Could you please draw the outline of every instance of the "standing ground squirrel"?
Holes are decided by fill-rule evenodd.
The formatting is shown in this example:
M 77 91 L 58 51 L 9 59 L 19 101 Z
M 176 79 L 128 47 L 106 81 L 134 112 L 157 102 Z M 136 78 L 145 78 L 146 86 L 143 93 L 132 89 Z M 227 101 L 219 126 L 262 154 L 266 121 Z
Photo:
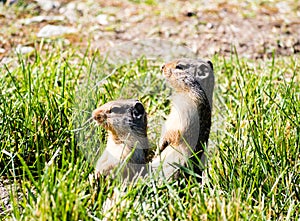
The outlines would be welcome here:
M 199 159 L 203 158 L 204 154 L 204 146 L 207 145 L 211 124 L 211 117 L 212 95 L 214 83 L 213 64 L 209 61 L 186 59 L 180 59 L 166 64 L 162 68 L 162 72 L 171 86 L 174 90 L 171 100 L 171 111 L 163 127 L 159 145 L 161 151 L 161 155 L 154 158 L 151 165 L 154 169 L 161 167 L 163 173 L 168 180 L 178 169 L 177 165 L 186 166 L 190 157 L 192 163 L 196 165 L 192 167 L 195 173 L 201 175 L 201 171 Z
M 145 156 L 144 151 L 148 148 L 147 129 L 147 115 L 143 105 L 137 100 L 118 100 L 116 101 L 112 101 L 105 104 L 93 111 L 92 115 L 94 120 L 108 131 L 107 145 L 103 153 L 97 162 L 95 170 L 96 176 L 100 174 L 108 175 L 112 170 L 120 166 L 125 166 L 122 174 L 122 178 L 129 178 L 130 181 L 135 175 L 143 175 L 146 173 L 145 166 Z

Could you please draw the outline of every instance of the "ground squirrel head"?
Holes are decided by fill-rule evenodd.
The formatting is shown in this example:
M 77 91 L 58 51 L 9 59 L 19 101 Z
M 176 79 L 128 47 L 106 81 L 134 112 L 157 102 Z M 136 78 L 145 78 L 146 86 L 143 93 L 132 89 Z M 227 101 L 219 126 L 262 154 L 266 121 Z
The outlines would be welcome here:
M 92 116 L 97 123 L 101 125 L 113 135 L 113 138 L 116 143 L 124 142 L 128 137 L 129 135 L 134 136 L 143 137 L 147 137 L 147 116 L 143 104 L 137 100 L 129 100 L 122 100 L 112 101 L 105 104 L 93 111 Z
M 198 81 L 202 81 L 200 80 L 206 78 L 208 75 L 213 74 L 213 64 L 209 61 L 205 61 L 201 59 L 196 59 L 182 58 L 170 62 L 163 65 L 161 69 L 164 75 L 175 89 L 177 89 L 178 88 L 174 86 L 179 86 L 176 82 L 175 80 L 182 79 L 186 79 L 192 77 Z
M 192 92 L 192 97 L 195 97 L 195 91 L 199 96 L 199 93 L 204 94 L 200 91 L 203 91 L 207 98 L 211 108 L 212 106 L 212 100 L 214 84 L 214 77 L 213 64 L 209 61 L 205 61 L 201 59 L 196 59 L 182 58 L 169 62 L 162 66 L 162 72 L 172 87 L 176 92 L 181 92 L 185 93 L 188 92 Z
M 201 59 L 200 59 L 181 58 L 170 62 L 163 65 L 162 67 L 162 71 L 166 74 L 168 73 L 168 70 L 173 70 L 173 72 L 179 72 L 192 75 L 197 78 L 201 79 L 205 78 L 210 74 L 212 74 L 214 69 L 212 64 L 211 61 L 205 61 Z
M 195 79 L 194 74 L 195 76 L 195 72 L 193 69 L 191 73 L 191 71 L 190 64 L 183 62 L 180 60 L 176 60 L 162 66 L 162 72 L 163 74 L 176 92 L 184 92 L 189 91 L 192 86 L 193 88 L 193 86 Z

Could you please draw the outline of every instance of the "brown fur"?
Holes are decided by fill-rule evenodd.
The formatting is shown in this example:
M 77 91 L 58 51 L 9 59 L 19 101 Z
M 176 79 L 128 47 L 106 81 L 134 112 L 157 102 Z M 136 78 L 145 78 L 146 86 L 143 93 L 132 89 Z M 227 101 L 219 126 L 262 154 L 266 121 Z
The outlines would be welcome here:
M 178 146 L 180 142 L 181 138 L 180 132 L 179 131 L 171 130 L 169 131 L 167 131 L 164 136 L 162 143 L 160 147 L 160 151 L 162 151 L 169 145 L 174 146 Z

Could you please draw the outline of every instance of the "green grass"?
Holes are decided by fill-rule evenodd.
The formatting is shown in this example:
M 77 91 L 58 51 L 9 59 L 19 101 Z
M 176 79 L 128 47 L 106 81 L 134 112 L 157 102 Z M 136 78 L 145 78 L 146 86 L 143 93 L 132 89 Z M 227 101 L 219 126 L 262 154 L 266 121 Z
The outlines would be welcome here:
M 98 53 L 69 49 L 61 56 L 61 48 L 54 48 L 51 53 L 41 53 L 37 51 L 29 56 L 19 56 L 17 66 L 0 67 L 0 83 L 2 87 L 0 98 L 1 141 L 0 146 L 0 173 L 3 180 L 8 180 L 10 184 L 9 192 L 12 208 L 1 214 L 1 219 L 32 220 L 95 220 L 103 218 L 101 207 L 106 198 L 112 194 L 114 189 L 122 186 L 119 181 L 102 180 L 95 185 L 91 185 L 88 176 L 92 173 L 95 160 L 105 146 L 105 131 L 93 124 L 86 123 L 94 109 L 105 102 L 121 98 L 139 98 L 144 104 L 147 110 L 149 119 L 149 136 L 153 149 L 157 143 L 162 118 L 170 111 L 168 97 L 170 93 L 159 71 L 161 62 L 153 63 L 142 58 L 131 63 L 117 67 L 107 64 Z M 300 174 L 299 135 L 300 129 L 298 113 L 300 112 L 299 64 L 296 57 L 277 58 L 267 61 L 250 61 L 233 56 L 230 60 L 215 56 L 213 60 L 216 78 L 213 114 L 213 123 L 208 154 L 209 163 L 206 169 L 206 178 L 202 185 L 193 180 L 180 186 L 177 182 L 159 182 L 153 177 L 129 186 L 124 197 L 125 206 L 117 205 L 112 212 L 116 215 L 112 219 L 166 220 L 164 219 L 190 220 L 299 220 L 300 200 Z M 4 204 L 0 200 L 0 208 Z

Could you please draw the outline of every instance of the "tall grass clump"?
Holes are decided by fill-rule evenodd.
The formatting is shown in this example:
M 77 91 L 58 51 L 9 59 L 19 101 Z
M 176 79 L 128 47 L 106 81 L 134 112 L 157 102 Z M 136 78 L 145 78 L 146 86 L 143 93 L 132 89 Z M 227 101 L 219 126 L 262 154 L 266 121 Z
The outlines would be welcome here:
M 297 115 L 300 109 L 299 102 L 300 91 L 299 86 L 299 65 L 295 59 L 273 60 L 265 63 L 253 64 L 237 59 L 222 62 L 224 65 L 220 71 L 224 77 L 220 75 L 217 96 L 218 102 L 216 112 L 220 115 L 218 119 L 224 125 L 222 130 L 216 130 L 216 148 L 213 152 L 215 156 L 211 162 L 211 166 L 208 171 L 209 182 L 213 182 L 228 196 L 248 205 L 255 213 L 247 215 L 256 219 L 290 219 L 293 213 L 298 218 L 299 204 L 300 163 L 299 158 L 299 119 Z

